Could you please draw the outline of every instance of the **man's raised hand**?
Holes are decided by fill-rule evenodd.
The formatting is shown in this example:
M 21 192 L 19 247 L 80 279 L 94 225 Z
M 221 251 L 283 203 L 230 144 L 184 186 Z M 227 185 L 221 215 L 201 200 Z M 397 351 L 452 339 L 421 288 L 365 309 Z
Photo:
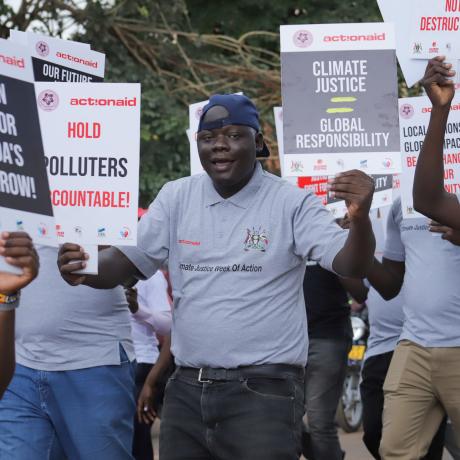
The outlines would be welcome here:
M 421 81 L 426 91 L 426 92 L 432 103 L 433 107 L 437 107 L 442 108 L 450 105 L 455 93 L 454 82 L 453 77 L 455 74 L 451 64 L 445 62 L 445 56 L 437 56 L 429 61 L 424 76 Z
M 348 212 L 348 217 L 350 221 L 357 220 L 368 217 L 375 187 L 374 180 L 369 176 L 363 172 L 358 170 L 351 170 L 336 175 L 335 178 L 329 181 L 328 188 L 332 196 L 336 198 L 345 200 Z

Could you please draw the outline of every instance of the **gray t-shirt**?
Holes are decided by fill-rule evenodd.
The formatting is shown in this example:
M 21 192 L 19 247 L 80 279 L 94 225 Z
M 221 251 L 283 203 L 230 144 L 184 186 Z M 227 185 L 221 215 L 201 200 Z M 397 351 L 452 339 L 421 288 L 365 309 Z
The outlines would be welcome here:
M 203 366 L 233 368 L 240 366 L 267 363 L 280 363 L 305 365 L 307 358 L 307 327 L 302 284 L 306 259 L 318 260 L 324 268 L 331 270 L 333 260 L 344 244 L 347 234 L 335 224 L 332 216 L 321 204 L 313 194 L 307 193 L 266 172 L 257 164 L 254 175 L 244 188 L 228 199 L 224 199 L 217 193 L 208 174 L 195 175 L 166 184 L 139 223 L 138 248 L 120 248 L 145 277 L 150 277 L 165 259 L 169 259 L 170 276 L 173 288 L 174 308 L 172 332 L 172 350 L 179 365 L 197 367 Z
M 393 205 L 388 219 L 386 244 L 384 257 L 391 260 L 405 262 L 405 275 L 402 290 L 405 316 L 403 329 L 400 339 L 406 339 L 425 347 L 460 347 L 460 285 L 459 281 L 460 265 L 460 248 L 445 240 L 430 233 L 428 229 L 429 219 L 425 218 L 409 219 L 403 219 L 400 198 Z
M 71 287 L 61 278 L 57 266 L 57 249 L 38 245 L 37 250 L 40 257 L 40 269 L 38 277 L 21 292 L 21 306 L 16 312 L 16 357 L 19 364 L 38 370 L 59 371 L 80 369 L 103 365 L 120 364 L 119 344 L 121 343 L 130 359 L 135 359 L 131 339 L 130 319 L 125 296 L 122 287 L 109 290 L 98 290 L 83 286 Z
M 404 319 L 402 293 L 389 301 L 384 300 L 376 290 L 370 286 L 368 296 L 366 303 L 368 307 L 370 333 L 367 344 L 366 358 L 393 351 L 398 341 L 402 330 Z M 378 260 L 382 258 L 385 242 L 385 227 L 386 223 L 385 219 L 386 215 L 383 210 L 374 210 L 370 213 L 376 242 L 376 251 L 375 255 Z

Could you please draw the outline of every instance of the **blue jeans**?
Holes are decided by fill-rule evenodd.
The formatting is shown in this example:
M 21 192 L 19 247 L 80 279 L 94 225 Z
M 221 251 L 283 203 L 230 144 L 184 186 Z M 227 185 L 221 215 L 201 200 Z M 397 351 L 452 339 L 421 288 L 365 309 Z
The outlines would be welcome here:
M 132 459 L 131 451 L 133 434 L 133 419 L 135 410 L 134 391 L 134 363 L 130 363 L 122 349 L 122 361 L 120 365 L 103 366 L 71 371 L 43 371 L 31 369 L 18 364 L 14 377 L 0 403 L 0 459 L 5 460 L 118 460 Z

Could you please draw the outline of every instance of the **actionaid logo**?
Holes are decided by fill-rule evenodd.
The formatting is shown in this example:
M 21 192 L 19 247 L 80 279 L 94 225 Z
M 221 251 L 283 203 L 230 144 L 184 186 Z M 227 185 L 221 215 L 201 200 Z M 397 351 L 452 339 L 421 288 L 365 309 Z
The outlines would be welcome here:
M 71 55 L 67 53 L 57 52 L 55 56 L 61 59 L 70 61 L 75 63 L 94 68 L 98 68 L 98 63 L 95 61 L 90 60 L 81 58 Z
M 323 41 L 326 42 L 340 42 L 363 41 L 386 41 L 386 33 L 384 32 L 382 33 L 377 33 L 365 35 L 346 35 L 342 34 L 338 35 L 328 35 L 324 36 Z
M 90 97 L 86 98 L 70 98 L 70 106 L 111 106 L 134 107 L 137 105 L 137 98 L 135 97 L 130 98 L 126 97 L 118 99 L 104 98 L 97 98 Z
M 59 98 L 56 92 L 52 90 L 43 90 L 38 96 L 37 101 L 38 99 L 38 104 L 41 109 L 45 111 L 53 111 L 58 107 L 59 103 Z
M 311 46 L 313 42 L 313 36 L 311 32 L 307 30 L 298 30 L 300 31 L 296 31 L 293 37 L 293 41 L 295 45 L 296 46 L 300 48 L 307 48 Z

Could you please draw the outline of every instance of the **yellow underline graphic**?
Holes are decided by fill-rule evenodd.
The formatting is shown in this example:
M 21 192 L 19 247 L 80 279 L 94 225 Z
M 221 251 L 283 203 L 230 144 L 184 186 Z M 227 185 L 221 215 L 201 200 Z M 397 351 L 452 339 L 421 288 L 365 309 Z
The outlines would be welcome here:
M 330 108 L 325 111 L 328 113 L 347 113 L 352 112 L 355 110 L 352 108 Z
M 350 96 L 348 97 L 335 97 L 331 98 L 331 102 L 335 103 L 348 102 L 354 102 L 358 99 L 356 97 Z

